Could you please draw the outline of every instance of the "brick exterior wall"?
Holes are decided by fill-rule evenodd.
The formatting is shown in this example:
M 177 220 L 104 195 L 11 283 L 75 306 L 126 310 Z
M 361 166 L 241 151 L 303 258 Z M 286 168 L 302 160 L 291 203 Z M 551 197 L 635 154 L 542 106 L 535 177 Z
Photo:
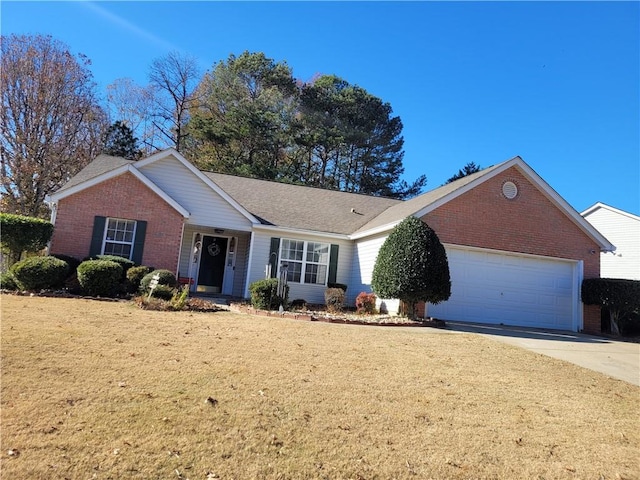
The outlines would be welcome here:
M 64 198 L 59 201 L 54 230 L 50 249 L 51 253 L 63 254 L 82 259 L 88 256 L 89 252 L 95 216 L 101 216 L 142 221 L 147 221 L 147 229 L 145 238 L 142 264 L 177 272 L 183 221 L 183 216 L 129 172 Z
M 584 261 L 584 278 L 596 278 L 600 276 L 600 259 L 599 246 L 519 172 L 515 166 L 504 172 L 450 201 L 424 216 L 423 220 L 436 232 L 442 243 L 447 243 Z M 584 305 L 584 331 L 598 334 L 601 330 L 599 307 Z M 508 200 L 502 194 L 502 186 L 505 181 L 513 181 L 519 189 L 516 199 Z

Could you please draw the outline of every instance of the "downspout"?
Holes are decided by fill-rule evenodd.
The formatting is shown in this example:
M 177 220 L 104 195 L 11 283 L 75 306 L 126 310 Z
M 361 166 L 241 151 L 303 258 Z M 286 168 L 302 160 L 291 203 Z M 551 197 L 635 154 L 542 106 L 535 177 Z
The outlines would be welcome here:
M 574 287 L 576 294 L 574 300 L 574 319 L 573 321 L 574 331 L 579 332 L 584 331 L 584 306 L 581 297 L 581 287 L 584 276 L 584 260 L 579 260 L 575 268 L 575 274 L 574 276 L 575 280 Z

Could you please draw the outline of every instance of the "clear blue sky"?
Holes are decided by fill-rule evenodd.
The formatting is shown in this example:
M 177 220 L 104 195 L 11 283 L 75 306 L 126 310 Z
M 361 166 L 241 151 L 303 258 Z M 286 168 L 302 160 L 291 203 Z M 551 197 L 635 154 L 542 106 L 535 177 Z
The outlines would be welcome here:
M 1 2 L 1 34 L 49 34 L 67 44 L 73 52 L 88 55 L 101 94 L 114 79 L 127 77 L 146 85 L 150 62 L 174 49 L 197 56 L 204 71 L 232 53 L 261 51 L 274 60 L 288 62 L 296 78 L 309 81 L 316 73 L 337 75 L 390 103 L 404 125 L 405 151 L 405 179 L 412 180 L 424 173 L 428 178 L 428 189 L 436 188 L 470 160 L 486 168 L 518 154 L 579 212 L 598 201 L 640 215 L 640 2 L 168 2 Z

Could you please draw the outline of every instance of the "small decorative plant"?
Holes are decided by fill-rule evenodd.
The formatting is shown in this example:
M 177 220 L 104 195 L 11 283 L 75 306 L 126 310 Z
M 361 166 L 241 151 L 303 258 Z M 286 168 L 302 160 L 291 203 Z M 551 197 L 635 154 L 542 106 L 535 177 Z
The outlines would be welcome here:
M 357 313 L 362 314 L 374 314 L 376 311 L 376 301 L 377 297 L 374 293 L 362 292 L 356 297 L 356 305 Z

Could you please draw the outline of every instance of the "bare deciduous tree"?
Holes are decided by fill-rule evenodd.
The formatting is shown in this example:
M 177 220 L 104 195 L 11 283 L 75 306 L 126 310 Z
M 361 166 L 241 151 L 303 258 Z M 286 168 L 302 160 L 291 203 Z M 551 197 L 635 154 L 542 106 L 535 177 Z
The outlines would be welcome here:
M 197 61 L 194 57 L 173 52 L 153 61 L 150 70 L 150 81 L 154 91 L 155 106 L 154 117 L 154 124 L 161 135 L 164 143 L 180 151 L 187 135 L 185 128 L 188 118 L 188 112 L 194 100 L 193 92 L 199 79 L 199 71 Z
M 82 55 L 73 56 L 64 44 L 47 36 L 10 35 L 0 37 L 2 55 L 0 85 L 2 100 L 0 115 L 0 189 L 3 211 L 30 216 L 47 216 L 48 210 L 43 201 L 46 195 L 60 187 L 90 161 L 101 149 L 103 132 L 108 125 L 105 113 L 98 103 L 92 74 L 89 69 L 90 61 Z
M 131 129 L 140 142 L 142 151 L 146 155 L 150 155 L 158 148 L 154 146 L 154 140 L 158 136 L 152 119 L 153 111 L 153 102 L 152 87 L 140 87 L 130 78 L 119 78 L 107 86 L 107 104 L 112 122 L 120 121 Z

